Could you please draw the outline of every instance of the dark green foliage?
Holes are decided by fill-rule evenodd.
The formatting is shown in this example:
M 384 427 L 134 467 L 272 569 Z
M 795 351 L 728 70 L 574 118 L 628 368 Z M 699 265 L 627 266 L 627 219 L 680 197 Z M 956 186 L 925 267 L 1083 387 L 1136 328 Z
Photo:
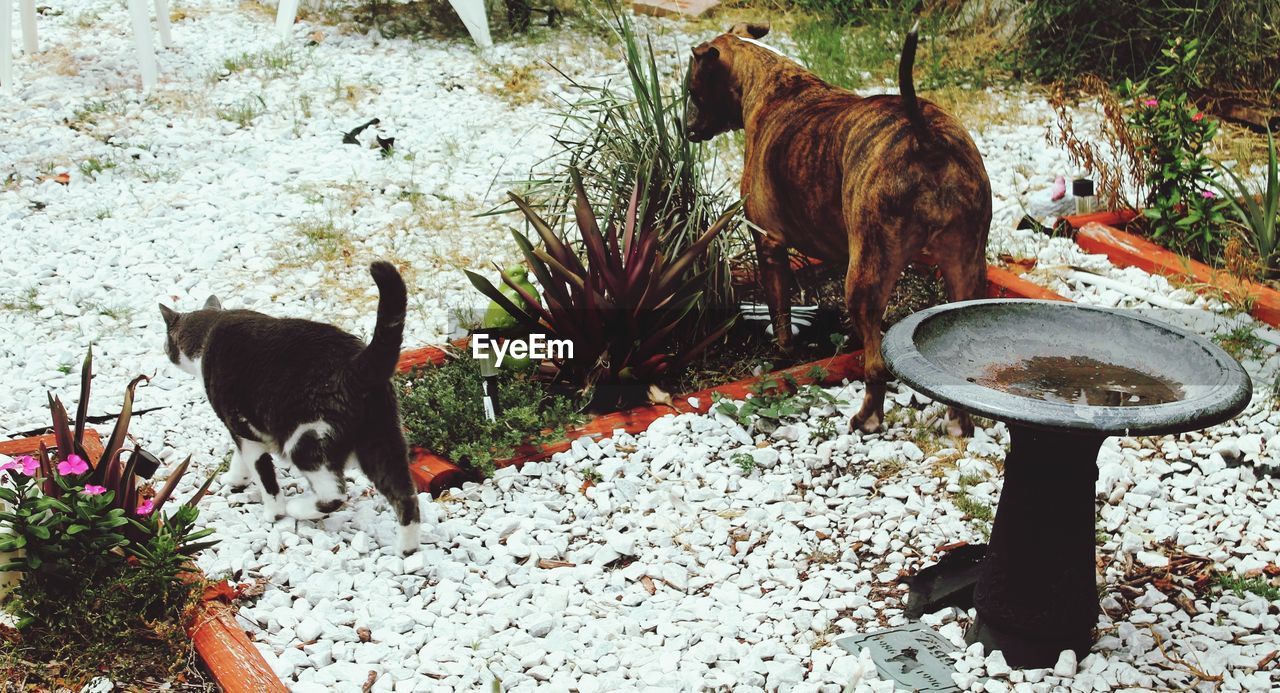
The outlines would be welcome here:
M 478 361 L 466 356 L 435 367 L 418 369 L 395 380 L 404 424 L 410 444 L 421 446 L 452 461 L 492 474 L 494 461 L 510 457 L 518 447 L 528 441 L 537 442 L 556 438 L 556 432 L 579 421 L 576 403 L 570 397 L 548 393 L 543 384 L 524 374 L 501 371 L 498 377 L 498 397 L 502 413 L 498 422 L 490 422 L 484 417 L 481 380 Z
M 1025 35 L 1019 58 L 1027 76 L 1042 81 L 1073 81 L 1081 75 L 1096 74 L 1114 84 L 1126 78 L 1143 79 L 1154 76 L 1167 40 L 1173 35 L 1199 40 L 1203 49 L 1192 68 L 1202 84 L 1213 92 L 1243 91 L 1264 93 L 1275 88 L 1280 72 L 1280 4 L 1270 0 L 1155 0 L 1151 2 L 1116 2 L 1112 0 L 1033 0 L 1025 5 L 1022 18 Z

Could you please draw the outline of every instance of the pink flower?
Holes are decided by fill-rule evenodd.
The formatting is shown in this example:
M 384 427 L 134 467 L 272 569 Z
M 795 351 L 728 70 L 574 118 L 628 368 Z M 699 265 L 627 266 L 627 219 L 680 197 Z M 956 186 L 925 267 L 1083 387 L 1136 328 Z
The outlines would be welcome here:
M 1143 102 L 1145 106 L 1149 107 L 1153 107 L 1158 105 L 1158 101 L 1155 99 L 1148 99 Z
M 96 495 L 100 495 L 106 492 L 106 488 L 102 486 L 89 484 L 91 485 L 85 485 L 82 491 L 81 490 L 82 495 L 88 495 L 92 496 Z
M 1204 119 L 1204 112 L 1197 112 L 1192 118 L 1193 122 L 1198 122 Z
M 1215 199 L 1216 195 L 1213 191 L 1205 190 L 1201 192 L 1202 198 L 1207 199 Z
M 77 455 L 71 453 L 65 461 L 58 463 L 57 468 L 58 473 L 62 475 L 77 475 L 85 473 L 89 468 L 86 462 Z
M 144 500 L 144 502 L 137 506 L 136 513 L 141 516 L 149 515 L 154 509 L 154 502 L 150 499 Z
M 13 460 L 11 460 L 0 465 L 0 471 L 15 470 L 27 476 L 33 476 L 39 469 L 39 462 L 33 457 L 29 455 L 25 455 Z

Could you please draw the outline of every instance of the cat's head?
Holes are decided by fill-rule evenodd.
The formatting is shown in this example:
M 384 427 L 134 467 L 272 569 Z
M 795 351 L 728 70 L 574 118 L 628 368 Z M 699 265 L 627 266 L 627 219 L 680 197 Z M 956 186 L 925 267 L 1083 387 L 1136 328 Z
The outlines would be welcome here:
M 163 304 L 159 306 L 166 325 L 166 339 L 165 350 L 170 361 L 184 371 L 194 375 L 200 375 L 200 361 L 203 355 L 206 336 L 223 309 L 216 296 L 210 296 L 202 309 L 182 314 Z

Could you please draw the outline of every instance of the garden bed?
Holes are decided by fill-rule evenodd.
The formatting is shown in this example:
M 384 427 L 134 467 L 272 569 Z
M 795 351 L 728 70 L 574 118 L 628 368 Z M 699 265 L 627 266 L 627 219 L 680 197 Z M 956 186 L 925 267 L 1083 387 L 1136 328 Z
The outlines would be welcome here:
M 1105 255 L 1112 263 L 1120 267 L 1136 267 L 1150 273 L 1187 281 L 1197 293 L 1217 294 L 1247 306 L 1251 316 L 1273 326 L 1280 326 L 1280 292 L 1267 286 L 1237 277 L 1224 270 L 1215 269 L 1201 262 L 1173 252 L 1150 241 L 1118 228 L 1128 224 L 1137 215 L 1132 212 L 1100 212 L 1091 214 L 1063 217 L 1073 230 L 1076 244 L 1088 252 Z
M 764 381 L 789 382 L 799 386 L 814 384 L 828 386 L 863 377 L 862 351 L 858 350 L 672 397 L 671 404 L 647 405 L 593 417 L 581 424 L 567 427 L 559 439 L 546 444 L 524 444 L 513 456 L 495 462 L 496 467 L 518 466 L 526 462 L 542 460 L 569 449 L 574 441 L 581 438 L 602 439 L 619 430 L 634 434 L 644 431 L 657 419 L 670 414 L 708 412 L 717 397 L 743 399 Z M 481 477 L 477 471 L 462 467 L 427 449 L 415 446 L 411 452 L 411 472 L 419 490 L 436 496 L 467 481 L 477 481 Z M 994 298 L 1022 298 L 1046 300 L 1069 300 L 1002 267 L 988 266 L 988 296 Z M 402 352 L 397 368 L 403 374 L 417 368 L 428 368 L 445 363 L 452 356 L 443 348 L 429 346 Z M 463 339 L 450 343 L 450 350 L 466 350 L 470 340 Z M 814 372 L 822 372 L 820 379 L 813 376 Z
M 223 580 L 208 587 L 200 598 L 198 608 L 187 631 L 195 649 L 219 686 L 225 693 L 282 693 L 287 690 L 235 620 L 235 609 L 229 604 L 236 592 Z M 56 438 L 54 434 L 0 442 L 0 454 L 12 457 L 38 454 L 41 448 L 51 449 L 56 446 Z M 103 452 L 103 444 L 98 432 L 87 428 L 84 432 L 83 446 L 93 464 L 97 464 Z M 200 581 L 204 576 L 196 572 L 191 579 Z

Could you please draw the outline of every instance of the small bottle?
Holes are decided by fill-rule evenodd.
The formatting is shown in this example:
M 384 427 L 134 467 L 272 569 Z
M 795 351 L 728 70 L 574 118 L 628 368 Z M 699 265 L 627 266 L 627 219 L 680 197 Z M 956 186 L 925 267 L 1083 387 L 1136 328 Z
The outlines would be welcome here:
M 1087 214 L 1095 211 L 1096 207 L 1096 201 L 1093 180 L 1086 178 L 1080 178 L 1072 180 L 1072 194 L 1075 201 L 1075 214 Z

